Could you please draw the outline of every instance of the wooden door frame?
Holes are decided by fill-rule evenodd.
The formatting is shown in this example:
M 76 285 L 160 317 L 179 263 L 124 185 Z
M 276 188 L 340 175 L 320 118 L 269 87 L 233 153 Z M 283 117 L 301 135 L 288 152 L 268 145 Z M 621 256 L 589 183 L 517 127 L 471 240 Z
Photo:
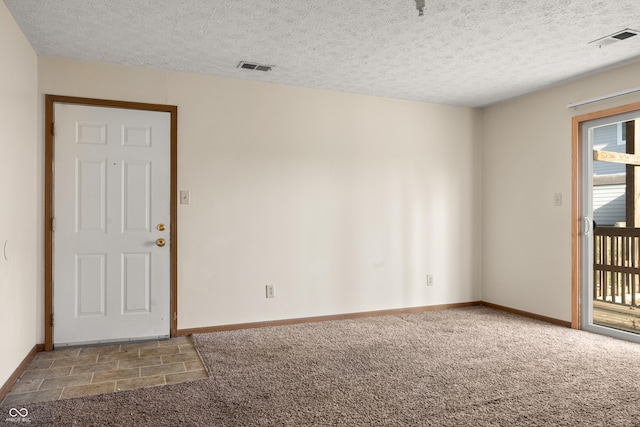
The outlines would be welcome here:
M 571 305 L 572 309 L 571 326 L 575 329 L 582 329 L 582 265 L 582 220 L 583 216 L 582 207 L 583 198 L 582 189 L 582 124 L 589 121 L 618 115 L 640 110 L 640 102 L 572 117 L 572 220 L 571 224 L 572 242 L 572 294 Z
M 56 103 L 150 111 L 165 112 L 170 113 L 170 243 L 170 336 L 177 336 L 177 106 L 75 97 L 52 95 L 46 94 L 45 99 L 45 143 L 44 232 L 44 325 L 45 338 L 44 347 L 47 351 L 53 349 L 53 328 L 54 324 L 53 311 L 53 229 L 54 207 L 53 199 L 54 195 L 54 149 L 55 139 L 54 134 L 55 112 L 54 107 Z

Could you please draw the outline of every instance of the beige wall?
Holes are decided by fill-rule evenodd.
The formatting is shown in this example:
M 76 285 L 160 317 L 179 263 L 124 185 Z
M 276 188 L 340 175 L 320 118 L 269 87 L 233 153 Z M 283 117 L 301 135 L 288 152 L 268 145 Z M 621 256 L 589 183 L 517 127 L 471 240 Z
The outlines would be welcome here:
M 565 109 L 567 104 L 633 88 L 639 86 L 640 62 L 584 78 L 485 109 L 483 120 L 484 134 L 483 171 L 483 278 L 482 282 L 483 300 L 567 321 L 571 320 L 571 121 L 575 116 L 640 101 L 640 94 L 628 95 L 572 109 Z M 563 203 L 561 207 L 554 206 L 554 193 L 563 193 Z
M 37 113 L 37 57 L 14 21 L 3 2 L 0 2 L 0 51 L 2 55 L 2 65 L 0 69 L 0 314 L 0 339 L 2 350 L 0 354 L 0 385 L 1 387 L 36 344 L 36 303 L 37 273 L 41 268 L 36 259 L 36 232 L 37 172 L 36 153 L 37 137 L 36 133 Z M 5 243 L 7 259 L 5 259 Z
M 39 57 L 39 91 L 43 93 L 173 104 L 179 106 L 179 189 L 191 190 L 191 206 L 179 205 L 179 328 L 187 328 L 480 300 L 481 190 L 481 116 L 477 110 L 197 75 Z M 276 299 L 265 299 L 266 284 L 276 284 Z M 436 285 L 427 288 L 425 275 L 433 273 Z

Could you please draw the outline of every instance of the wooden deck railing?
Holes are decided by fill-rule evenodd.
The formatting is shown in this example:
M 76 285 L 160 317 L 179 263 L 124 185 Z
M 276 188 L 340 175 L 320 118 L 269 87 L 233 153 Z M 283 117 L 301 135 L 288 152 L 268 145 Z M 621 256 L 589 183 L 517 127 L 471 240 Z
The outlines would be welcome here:
M 640 228 L 598 227 L 594 231 L 594 300 L 602 301 L 636 307 L 640 301 Z

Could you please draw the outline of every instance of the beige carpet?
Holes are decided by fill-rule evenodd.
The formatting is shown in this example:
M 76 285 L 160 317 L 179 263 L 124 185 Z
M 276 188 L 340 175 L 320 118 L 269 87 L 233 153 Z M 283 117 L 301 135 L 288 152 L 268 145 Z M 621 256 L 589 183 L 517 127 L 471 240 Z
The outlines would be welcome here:
M 196 335 L 192 338 L 210 373 L 210 378 L 189 383 L 39 404 L 28 405 L 30 425 L 241 426 L 627 426 L 640 426 L 640 345 L 555 326 L 482 307 L 463 309 Z M 6 415 L 11 408 L 1 407 L 0 421 L 13 426 Z

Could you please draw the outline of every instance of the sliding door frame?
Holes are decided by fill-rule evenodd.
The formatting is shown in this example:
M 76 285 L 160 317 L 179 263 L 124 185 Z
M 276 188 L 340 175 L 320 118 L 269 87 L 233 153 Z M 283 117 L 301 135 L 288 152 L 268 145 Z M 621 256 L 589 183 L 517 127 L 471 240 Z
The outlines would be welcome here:
M 582 286 L 583 282 L 582 263 L 584 254 L 582 244 L 585 237 L 591 238 L 591 236 L 584 236 L 582 232 L 583 204 L 583 184 L 582 180 L 583 168 L 582 160 L 583 156 L 582 131 L 583 123 L 594 120 L 618 115 L 640 110 L 640 102 L 572 117 L 572 213 L 571 222 L 572 244 L 572 296 L 571 303 L 572 309 L 571 326 L 575 329 L 582 329 L 582 297 L 583 291 Z

